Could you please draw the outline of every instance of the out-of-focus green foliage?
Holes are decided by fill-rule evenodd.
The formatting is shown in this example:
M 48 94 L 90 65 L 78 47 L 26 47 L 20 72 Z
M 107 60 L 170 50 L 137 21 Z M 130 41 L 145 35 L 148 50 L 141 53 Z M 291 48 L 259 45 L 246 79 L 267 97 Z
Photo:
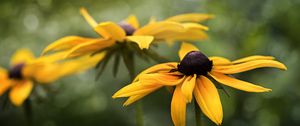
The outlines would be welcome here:
M 239 74 L 235 77 L 271 88 L 272 92 L 259 94 L 242 92 L 226 87 L 224 88 L 229 92 L 230 98 L 220 89 L 224 112 L 223 126 L 261 126 L 300 125 L 300 80 L 298 75 L 300 58 L 300 36 L 298 31 L 300 27 L 300 0 L 251 0 L 247 1 L 237 0 L 229 0 L 225 1 L 217 0 L 74 0 L 70 1 L 64 0 L 0 0 L 0 66 L 8 67 L 10 56 L 16 50 L 23 47 L 32 49 L 38 55 L 46 45 L 64 36 L 71 35 L 77 35 L 91 37 L 97 36 L 90 27 L 79 14 L 79 7 L 87 7 L 98 22 L 111 20 L 117 22 L 125 18 L 130 14 L 136 14 L 142 23 L 146 23 L 151 16 L 161 19 L 181 13 L 198 12 L 215 14 L 216 18 L 205 23 L 210 27 L 209 35 L 210 39 L 204 42 L 196 42 L 200 49 L 209 56 L 218 55 L 233 59 L 256 54 L 274 56 L 280 61 L 287 65 L 289 71 L 283 71 L 267 68 Z M 120 99 L 114 100 L 110 97 L 113 93 L 129 82 L 130 78 L 125 66 L 122 62 L 117 77 L 113 77 L 113 60 L 111 60 L 97 82 L 95 82 L 95 70 L 90 70 L 89 72 L 65 78 L 51 85 L 44 85 L 36 87 L 31 98 L 32 104 L 32 125 L 41 126 L 81 126 L 94 125 L 113 126 L 117 125 L 126 126 L 134 125 L 134 106 L 123 107 Z M 170 114 L 170 106 L 171 96 L 164 88 L 144 98 L 143 105 L 146 126 L 159 126 L 172 125 Z M 22 107 L 18 108 L 8 104 L 0 107 L 0 126 L 18 126 L 27 124 L 27 120 Z M 160 44 L 157 48 L 151 47 L 171 61 L 178 61 L 177 52 L 179 45 L 178 43 L 171 47 L 165 44 Z M 136 58 L 136 72 L 140 71 L 154 64 L 154 61 L 149 62 Z M 191 103 L 188 107 L 187 126 L 194 125 L 194 111 Z M 206 117 L 206 125 L 213 125 Z M 5 97 L 1 97 L 0 101 L 2 106 Z

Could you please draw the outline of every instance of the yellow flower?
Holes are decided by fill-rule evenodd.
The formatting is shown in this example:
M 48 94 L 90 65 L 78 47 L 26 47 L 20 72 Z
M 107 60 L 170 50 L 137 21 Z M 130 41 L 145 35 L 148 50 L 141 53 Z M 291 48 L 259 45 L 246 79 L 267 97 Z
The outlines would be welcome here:
M 194 46 L 190 44 L 183 43 L 179 52 L 180 62 L 170 62 L 156 65 L 147 69 L 139 74 L 132 83 L 116 92 L 113 96 L 113 98 L 125 97 L 129 97 L 127 101 L 123 104 L 126 106 L 140 99 L 158 89 L 165 86 L 175 86 L 175 88 L 171 104 L 171 114 L 173 122 L 175 126 L 185 126 L 186 107 L 186 103 L 190 103 L 194 97 L 202 111 L 208 118 L 218 125 L 221 125 L 223 117 L 223 111 L 219 95 L 216 86 L 208 79 L 211 78 L 224 85 L 237 89 L 249 92 L 269 92 L 271 89 L 266 88 L 228 76 L 227 74 L 234 74 L 262 67 L 271 67 L 278 68 L 283 70 L 287 69 L 285 65 L 279 62 L 274 60 L 274 57 L 268 56 L 252 56 L 233 61 L 220 57 L 209 57 L 209 58 L 202 53 Z
M 14 105 L 19 106 L 28 98 L 32 90 L 34 82 L 43 83 L 49 83 L 54 81 L 60 78 L 60 77 L 68 75 L 82 71 L 94 66 L 98 60 L 104 57 L 104 53 L 100 53 L 92 58 L 90 56 L 86 56 L 81 58 L 68 61 L 62 61 L 58 62 L 62 56 L 60 56 L 65 54 L 61 53 L 58 53 L 54 55 L 50 55 L 45 57 L 35 58 L 31 51 L 24 49 L 20 49 L 13 55 L 11 61 L 9 70 L 0 67 L 0 97 L 4 92 L 9 91 L 9 97 L 11 101 Z
M 58 40 L 48 46 L 44 49 L 43 54 L 54 51 L 67 51 L 65 57 L 72 57 L 84 55 L 88 53 L 95 53 L 119 43 L 127 42 L 132 43 L 136 43 L 140 49 L 148 49 L 151 43 L 155 40 L 175 41 L 176 40 L 202 40 L 207 38 L 207 34 L 203 31 L 208 30 L 208 27 L 202 25 L 197 23 L 214 17 L 212 15 L 192 13 L 193 14 L 185 14 L 172 17 L 162 21 L 158 21 L 152 20 L 147 24 L 141 28 L 137 18 L 133 15 L 118 23 L 110 22 L 111 21 L 102 22 L 98 24 L 89 14 L 86 9 L 82 8 L 81 7 L 80 11 L 83 16 L 86 20 L 101 37 L 97 38 L 88 38 L 77 36 L 68 36 Z

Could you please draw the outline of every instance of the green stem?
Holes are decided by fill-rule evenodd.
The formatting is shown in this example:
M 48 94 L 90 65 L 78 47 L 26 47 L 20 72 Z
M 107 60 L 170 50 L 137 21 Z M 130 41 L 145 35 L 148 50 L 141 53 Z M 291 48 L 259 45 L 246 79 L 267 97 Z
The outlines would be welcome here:
M 201 115 L 202 115 L 201 111 L 196 101 L 194 101 L 195 115 L 196 126 L 204 126 Z
M 123 57 L 124 59 L 125 66 L 126 66 L 129 72 L 131 80 L 132 81 L 134 80 L 134 76 L 135 72 L 134 67 L 134 61 L 133 56 L 132 54 L 126 55 L 124 54 L 128 54 L 126 53 L 122 54 L 125 56 Z M 142 105 L 142 101 L 140 101 L 136 103 L 135 107 L 136 121 L 136 125 L 139 126 L 144 126 L 143 113 Z
M 137 102 L 135 107 L 136 115 L 136 122 L 137 126 L 143 126 L 144 124 L 143 115 L 142 102 L 140 101 L 138 102 Z
M 30 98 L 26 99 L 23 106 L 25 117 L 26 117 L 28 126 L 31 126 L 32 124 L 32 120 L 33 122 L 32 118 L 33 120 L 32 115 L 32 104 L 30 99 L 28 99 Z

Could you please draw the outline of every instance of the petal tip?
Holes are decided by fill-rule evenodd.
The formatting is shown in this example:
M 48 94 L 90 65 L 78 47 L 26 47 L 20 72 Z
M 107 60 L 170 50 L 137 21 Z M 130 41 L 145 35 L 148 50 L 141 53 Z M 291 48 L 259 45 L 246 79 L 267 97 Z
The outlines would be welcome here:
M 113 95 L 112 98 L 115 99 L 118 97 L 115 95 Z
M 283 64 L 282 70 L 286 70 L 285 71 L 289 69 L 284 65 Z
M 84 13 L 87 12 L 86 8 L 84 7 L 80 7 L 80 8 L 79 10 L 82 15 Z
M 266 92 L 271 92 L 273 90 L 271 89 L 267 89 Z

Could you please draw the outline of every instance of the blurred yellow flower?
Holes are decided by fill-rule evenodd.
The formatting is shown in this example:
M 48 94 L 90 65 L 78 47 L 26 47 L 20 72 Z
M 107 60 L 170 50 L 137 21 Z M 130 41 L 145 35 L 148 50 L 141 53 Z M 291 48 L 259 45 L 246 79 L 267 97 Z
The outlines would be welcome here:
M 125 97 L 129 97 L 127 101 L 123 104 L 126 106 L 140 99 L 158 89 L 164 86 L 170 87 L 171 86 L 175 86 L 175 88 L 171 104 L 171 116 L 175 126 L 185 126 L 186 103 L 192 102 L 193 96 L 204 114 L 211 120 L 218 125 L 221 125 L 223 117 L 223 111 L 219 95 L 216 87 L 208 78 L 212 78 L 218 82 L 227 86 L 237 89 L 249 92 L 269 92 L 271 89 L 266 88 L 243 81 L 239 80 L 227 75 L 228 74 L 234 74 L 258 68 L 267 67 L 271 67 L 278 68 L 283 70 L 287 69 L 285 65 L 279 62 L 274 60 L 274 57 L 268 56 L 252 56 L 233 61 L 220 57 L 209 57 L 209 58 L 202 53 L 194 46 L 187 43 L 183 43 L 179 52 L 180 62 L 170 62 L 156 65 L 147 69 L 139 74 L 132 83 L 116 92 L 113 96 L 113 98 Z
M 5 92 L 9 90 L 9 97 L 11 101 L 14 105 L 19 106 L 28 98 L 33 88 L 33 82 L 44 83 L 49 83 L 54 81 L 60 78 L 60 77 L 68 75 L 82 71 L 94 66 L 97 62 L 99 60 L 104 57 L 104 53 L 100 53 L 92 58 L 89 56 L 85 56 L 81 58 L 67 61 L 59 61 L 63 54 L 64 53 L 56 53 L 55 55 L 51 55 L 43 57 L 35 58 L 31 51 L 24 49 L 20 49 L 13 55 L 11 60 L 10 67 L 12 67 L 8 70 L 0 67 L 0 97 Z
M 95 53 L 99 52 L 104 49 L 112 46 L 118 43 L 128 42 L 132 43 L 136 43 L 140 49 L 148 49 L 151 43 L 155 40 L 164 40 L 168 42 L 178 40 L 202 40 L 207 38 L 207 34 L 203 31 L 208 30 L 208 27 L 197 23 L 214 17 L 213 15 L 192 13 L 193 14 L 185 14 L 172 17 L 162 21 L 158 21 L 152 20 L 147 24 L 141 28 L 138 20 L 135 15 L 130 15 L 126 20 L 116 23 L 110 21 L 102 22 L 98 24 L 89 14 L 85 8 L 81 8 L 80 11 L 83 16 L 86 20 L 101 37 L 97 38 L 88 38 L 77 36 L 68 36 L 60 39 L 54 42 L 48 46 L 44 49 L 43 54 L 54 51 L 68 51 L 64 57 L 74 57 L 84 55 L 88 53 Z

